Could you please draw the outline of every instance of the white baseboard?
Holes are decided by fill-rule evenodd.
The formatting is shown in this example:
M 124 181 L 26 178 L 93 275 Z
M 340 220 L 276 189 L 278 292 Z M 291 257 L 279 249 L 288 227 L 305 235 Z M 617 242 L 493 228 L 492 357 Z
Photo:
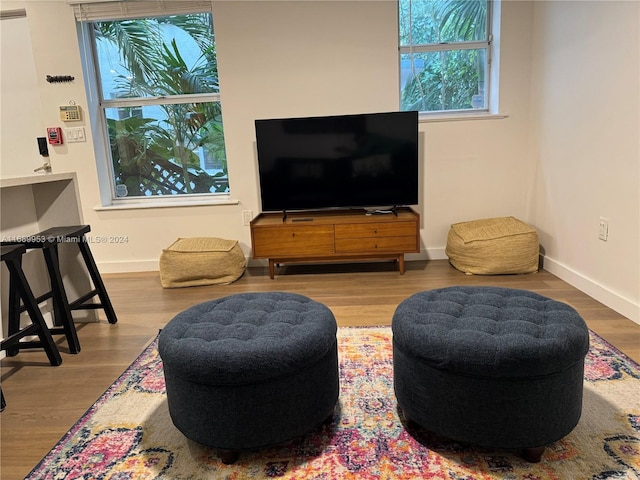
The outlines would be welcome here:
M 96 262 L 99 270 L 102 274 L 113 273 L 129 273 L 136 272 L 159 271 L 159 262 L 158 258 L 153 260 L 134 261 Z
M 640 304 L 636 303 L 632 300 L 624 297 L 593 280 L 549 257 L 543 257 L 543 261 L 544 269 L 610 308 L 640 325 Z M 444 248 L 436 248 L 432 249 L 428 249 L 427 255 L 428 259 L 434 260 L 439 259 L 448 259 Z
M 605 305 L 636 323 L 640 324 L 640 304 L 636 303 L 632 300 L 624 297 L 593 280 L 559 262 L 549 257 L 545 256 L 543 260 L 544 269 Z
M 100 272 L 105 274 L 112 273 L 131 273 L 136 272 L 159 271 L 159 259 L 150 259 L 152 260 L 130 261 L 119 261 L 97 262 L 97 265 Z M 449 258 L 444 254 L 444 248 L 439 249 L 431 249 L 415 254 L 406 254 L 405 259 L 409 261 L 445 259 Z M 257 266 L 268 266 L 267 260 L 255 260 L 247 257 L 247 265 L 252 267 Z
M 578 272 L 549 257 L 543 257 L 545 269 L 559 278 L 636 323 L 640 324 L 640 305 L 629 299 L 622 296 Z M 117 273 L 159 271 L 159 260 L 152 260 L 141 261 L 99 262 L 98 267 L 102 273 Z M 406 261 L 431 260 L 440 260 L 448 258 L 444 248 L 431 248 L 416 254 L 406 254 Z M 267 262 L 248 259 L 248 266 L 266 266 Z
M 448 260 L 448 257 L 445 252 L 445 246 L 440 248 L 430 248 L 425 252 L 421 252 L 420 257 L 415 259 L 426 260 Z

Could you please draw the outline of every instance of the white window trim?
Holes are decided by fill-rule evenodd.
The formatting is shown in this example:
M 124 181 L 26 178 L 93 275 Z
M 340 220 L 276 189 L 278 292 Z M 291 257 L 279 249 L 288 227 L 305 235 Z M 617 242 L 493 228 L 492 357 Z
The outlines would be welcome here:
M 438 44 L 398 46 L 398 60 L 401 53 L 419 53 L 429 51 L 436 51 L 458 49 L 468 49 L 487 48 L 487 63 L 488 69 L 486 90 L 488 94 L 487 108 L 477 109 L 439 111 L 419 111 L 419 123 L 427 123 L 478 120 L 492 120 L 509 118 L 508 114 L 499 111 L 499 81 L 500 65 L 499 56 L 501 20 L 501 0 L 488 0 L 487 23 L 487 33 L 488 41 L 455 42 Z
M 486 110 L 477 109 L 479 110 L 450 111 L 448 112 L 420 112 L 418 119 L 419 123 L 435 123 L 440 122 L 463 121 L 488 120 L 500 120 L 508 118 L 510 114 L 504 113 L 492 113 Z
M 157 105 L 158 103 L 167 104 L 197 103 L 214 102 L 220 102 L 220 93 L 202 93 L 200 94 L 177 95 L 153 97 L 135 97 L 111 99 L 103 99 L 100 105 L 103 108 L 132 107 L 150 105 Z
M 211 206 L 238 205 L 240 201 L 225 194 L 220 194 L 214 197 L 208 195 L 180 195 L 178 198 L 174 197 L 161 197 L 132 199 L 128 200 L 124 199 L 110 205 L 98 205 L 93 208 L 94 211 L 135 210 L 140 209 L 173 208 Z

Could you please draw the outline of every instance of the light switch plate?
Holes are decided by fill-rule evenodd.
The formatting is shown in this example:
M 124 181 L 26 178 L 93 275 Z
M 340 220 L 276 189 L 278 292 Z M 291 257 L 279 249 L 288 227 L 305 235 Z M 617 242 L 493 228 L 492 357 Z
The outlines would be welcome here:
M 84 127 L 75 127 L 71 128 L 64 128 L 65 139 L 66 143 L 71 143 L 86 142 L 85 130 Z

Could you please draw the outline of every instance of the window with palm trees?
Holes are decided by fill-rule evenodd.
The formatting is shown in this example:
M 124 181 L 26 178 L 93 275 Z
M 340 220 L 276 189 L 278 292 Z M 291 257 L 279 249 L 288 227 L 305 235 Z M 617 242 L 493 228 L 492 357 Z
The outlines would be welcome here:
M 228 193 L 229 189 L 212 13 L 191 14 L 92 22 L 90 26 L 104 126 L 109 143 L 113 198 L 171 195 Z
M 429 112 L 476 110 L 488 110 L 489 100 L 488 84 L 492 42 L 490 14 L 492 5 L 491 0 L 399 0 L 399 11 L 400 96 L 401 109 Z

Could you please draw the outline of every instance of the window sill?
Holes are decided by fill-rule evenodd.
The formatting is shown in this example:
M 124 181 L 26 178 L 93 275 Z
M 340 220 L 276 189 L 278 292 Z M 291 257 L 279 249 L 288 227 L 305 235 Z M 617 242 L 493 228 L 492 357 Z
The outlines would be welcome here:
M 483 111 L 484 112 L 471 112 L 441 113 L 419 113 L 419 123 L 447 122 L 456 121 L 485 120 L 498 120 L 508 118 L 509 114 L 501 114 L 491 113 Z
M 199 206 L 237 205 L 240 201 L 231 198 L 217 199 L 208 198 L 206 199 L 201 198 L 197 199 L 186 199 L 172 198 L 169 200 L 161 200 L 157 199 L 143 200 L 132 200 L 119 202 L 111 205 L 101 206 L 95 206 L 93 211 L 105 211 L 124 210 L 143 209 L 166 208 L 177 208 Z

